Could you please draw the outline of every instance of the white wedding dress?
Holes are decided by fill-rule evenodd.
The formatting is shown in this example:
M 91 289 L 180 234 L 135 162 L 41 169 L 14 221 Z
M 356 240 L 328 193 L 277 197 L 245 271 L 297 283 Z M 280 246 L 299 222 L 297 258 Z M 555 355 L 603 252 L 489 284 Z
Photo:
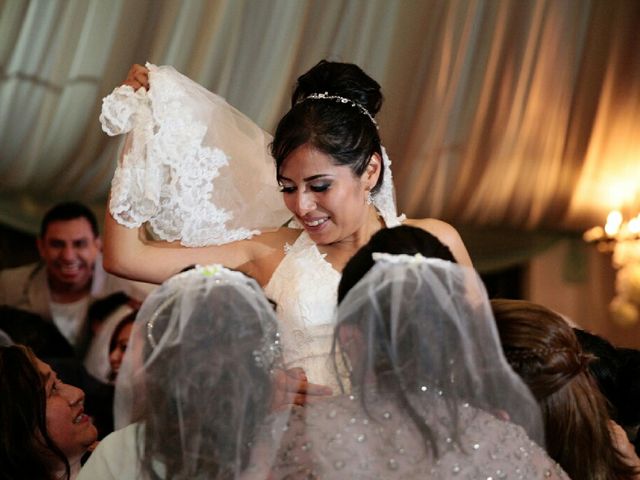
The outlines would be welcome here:
M 292 246 L 287 247 L 285 256 L 274 272 L 265 289 L 265 294 L 276 303 L 285 367 L 303 367 L 310 382 L 331 386 L 336 394 L 339 390 L 336 380 L 335 370 L 329 355 L 331 350 L 335 321 L 337 298 L 337 289 L 341 276 L 325 259 L 307 233 L 303 232 Z
M 280 227 L 292 217 L 285 207 L 276 181 L 275 162 L 267 149 L 272 137 L 221 98 L 169 67 L 148 65 L 151 89 L 134 91 L 128 86 L 117 87 L 104 101 L 100 118 L 103 130 L 110 135 L 129 134 L 113 179 L 109 210 L 116 221 L 132 229 L 147 222 L 153 235 L 162 240 L 171 241 L 178 240 L 186 246 L 217 245 L 248 238 L 262 231 Z M 329 356 L 335 319 L 336 294 L 340 276 L 323 257 L 307 234 L 303 232 L 277 268 L 265 289 L 267 295 L 277 303 L 287 367 L 303 367 L 310 382 L 329 385 L 338 393 L 334 370 Z M 388 228 L 399 225 L 405 216 L 397 216 L 389 157 L 383 147 L 384 177 L 380 190 L 373 196 L 373 203 Z

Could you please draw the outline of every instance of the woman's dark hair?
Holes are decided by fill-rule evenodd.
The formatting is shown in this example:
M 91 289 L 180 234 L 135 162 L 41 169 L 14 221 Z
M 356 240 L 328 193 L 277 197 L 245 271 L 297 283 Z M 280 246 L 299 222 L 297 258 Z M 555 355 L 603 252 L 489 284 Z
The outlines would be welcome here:
M 109 345 L 109 353 L 113 351 L 117 344 L 117 340 L 120 333 L 127 325 L 132 324 L 135 320 L 138 311 L 134 310 L 122 318 L 117 325 L 112 333 Z
M 612 415 L 615 419 L 615 405 L 617 402 L 617 375 L 619 367 L 619 361 L 616 348 L 603 338 L 580 329 L 574 328 L 573 330 L 583 350 L 591 354 L 595 357 L 593 361 L 589 363 L 589 370 L 596 381 L 601 391 L 613 408 Z
M 529 387 L 541 407 L 545 428 L 546 449 L 551 457 L 559 463 L 572 479 L 620 479 L 631 478 L 635 473 L 633 468 L 625 463 L 613 444 L 608 424 L 609 418 L 606 402 L 587 368 L 593 357 L 583 351 L 572 329 L 559 315 L 544 307 L 527 301 L 511 300 L 491 300 L 492 306 L 504 352 L 508 361 Z
M 34 313 L 5 305 L 0 307 L 0 329 L 10 337 L 13 343 L 27 346 L 40 358 L 69 358 L 74 357 L 74 349 L 53 323 Z
M 0 465 L 2 478 L 7 480 L 30 479 L 55 479 L 58 468 L 57 463 L 64 465 L 66 479 L 70 479 L 70 466 L 66 457 L 49 436 L 46 425 L 46 393 L 42 378 L 37 368 L 34 355 L 28 348 L 20 345 L 0 347 Z
M 352 315 L 349 320 L 342 320 L 335 329 L 333 342 L 332 355 L 336 372 L 340 371 L 338 364 L 350 361 L 345 353 L 347 349 L 340 339 L 340 330 L 346 326 L 354 326 L 367 338 L 375 338 L 370 347 L 375 351 L 361 353 L 368 359 L 361 362 L 369 364 L 374 370 L 381 387 L 392 393 L 413 421 L 423 438 L 427 447 L 437 456 L 438 452 L 435 434 L 415 407 L 408 392 L 417 390 L 414 373 L 420 360 L 421 339 L 416 330 L 414 322 L 407 321 L 396 327 L 393 340 L 388 317 L 383 313 L 380 317 L 383 321 L 372 323 L 364 320 L 360 315 Z M 368 243 L 357 252 L 345 266 L 338 289 L 339 303 L 373 266 L 375 262 L 372 256 L 374 252 L 415 255 L 419 254 L 425 257 L 441 259 L 456 263 L 451 251 L 435 237 L 422 229 L 410 226 L 400 226 L 380 230 L 373 235 Z M 453 397 L 447 399 L 454 442 L 458 442 L 458 419 L 456 402 Z M 366 368 L 358 367 L 353 369 L 351 381 L 355 387 L 366 393 Z M 389 298 L 381 297 L 377 306 L 381 312 L 390 312 L 401 306 L 389 305 Z M 421 302 L 407 302 L 405 318 L 415 318 L 414 309 Z M 427 298 L 430 293 L 414 290 L 415 297 Z M 368 411 L 367 406 L 367 395 L 362 395 L 361 399 L 364 411 Z M 401 358 L 391 358 L 394 350 L 402 352 Z
M 640 351 L 632 349 L 617 348 L 602 337 L 580 329 L 573 329 L 583 349 L 597 358 L 589 364 L 589 369 L 596 381 L 601 391 L 609 402 L 612 418 L 623 427 L 633 427 L 640 424 L 640 375 Z
M 620 423 L 624 426 L 638 426 L 640 422 L 640 351 L 635 349 L 619 348 L 617 350 L 619 358 L 618 383 L 618 401 L 616 405 L 616 413 Z
M 91 324 L 92 330 L 97 327 L 101 326 L 106 319 L 120 307 L 127 304 L 131 299 L 127 294 L 122 291 L 117 291 L 105 297 L 95 301 L 90 305 L 87 314 L 87 319 Z
M 80 218 L 86 219 L 90 226 L 94 237 L 98 237 L 99 233 L 97 220 L 95 214 L 88 207 L 81 203 L 76 201 L 71 201 L 55 205 L 46 212 L 41 222 L 40 231 L 40 238 L 44 238 L 47 232 L 48 226 L 55 221 L 68 221 Z
M 372 253 L 379 252 L 394 254 L 406 254 L 410 255 L 419 254 L 425 257 L 438 258 L 456 263 L 455 259 L 449 248 L 431 234 L 419 228 L 406 225 L 402 225 L 397 227 L 381 229 L 373 235 L 369 242 L 360 249 L 349 261 L 343 270 L 342 276 L 338 288 L 338 303 L 340 303 L 351 289 L 371 268 L 375 263 L 372 257 Z
M 359 176 L 364 173 L 372 156 L 377 153 L 382 159 L 381 143 L 376 124 L 371 120 L 378 113 L 383 100 L 380 85 L 356 65 L 323 60 L 299 78 L 291 100 L 291 108 L 278 124 L 271 147 L 271 152 L 276 162 L 276 168 L 278 175 L 285 159 L 296 149 L 305 144 L 333 158 L 336 164 L 350 167 L 355 176 Z M 330 96 L 339 96 L 356 103 L 366 110 L 371 118 L 351 103 L 333 99 L 317 99 L 307 98 L 312 94 L 322 94 L 326 92 Z M 376 186 L 371 190 L 374 194 L 380 187 L 384 174 L 382 160 L 380 160 L 380 175 Z
M 165 478 L 188 478 L 194 472 L 185 472 L 184 458 L 176 453 L 174 445 L 182 444 L 181 431 L 200 431 L 202 441 L 194 455 L 198 460 L 198 473 L 206 472 L 208 478 L 232 478 L 238 452 L 241 459 L 241 468 L 246 468 L 249 459 L 250 447 L 256 428 L 268 414 L 272 386 L 269 374 L 255 359 L 255 353 L 265 342 L 265 321 L 236 285 L 221 285 L 208 297 L 193 308 L 190 319 L 180 332 L 180 341 L 164 349 L 163 356 L 147 366 L 145 383 L 148 398 L 153 399 L 147 406 L 141 461 L 143 469 L 152 479 L 159 479 L 154 469 L 154 462 L 161 461 L 166 468 Z M 183 297 L 178 293 L 168 304 L 162 304 L 162 310 L 154 321 L 154 334 L 176 336 L 176 332 L 167 332 L 172 313 L 181 309 Z M 230 310 L 242 321 L 229 321 Z M 149 356 L 153 349 L 148 343 L 145 347 L 145 356 Z M 231 442 L 230 438 L 243 440 L 241 445 Z M 186 352 L 188 352 L 189 364 L 184 362 Z M 274 315 L 269 307 L 266 314 Z M 275 316 L 272 323 L 275 330 Z

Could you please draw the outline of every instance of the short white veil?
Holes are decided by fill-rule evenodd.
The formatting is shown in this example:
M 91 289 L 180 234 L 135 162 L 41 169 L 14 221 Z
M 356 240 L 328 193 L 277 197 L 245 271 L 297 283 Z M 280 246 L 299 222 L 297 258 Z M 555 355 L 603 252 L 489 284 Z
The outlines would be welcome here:
M 453 405 L 467 403 L 479 409 L 501 415 L 522 426 L 533 439 L 543 443 L 542 424 L 539 409 L 527 386 L 510 367 L 503 354 L 488 298 L 482 281 L 474 270 L 442 259 L 416 256 L 373 253 L 375 265 L 349 292 L 340 304 L 338 327 L 354 326 L 362 333 L 366 346 L 356 362 L 350 358 L 353 368 L 352 381 L 361 386 L 375 378 L 378 389 L 399 389 L 410 395 L 433 391 Z M 345 348 L 338 335 L 341 356 L 346 358 Z
M 134 421 L 138 422 L 137 441 L 142 472 L 150 478 L 212 478 L 237 478 L 247 466 L 254 433 L 268 413 L 271 396 L 271 370 L 279 364 L 280 352 L 276 321 L 273 309 L 257 283 L 243 274 L 218 266 L 196 268 L 172 277 L 146 299 L 136 319 L 125 358 L 116 382 L 116 427 L 121 428 Z

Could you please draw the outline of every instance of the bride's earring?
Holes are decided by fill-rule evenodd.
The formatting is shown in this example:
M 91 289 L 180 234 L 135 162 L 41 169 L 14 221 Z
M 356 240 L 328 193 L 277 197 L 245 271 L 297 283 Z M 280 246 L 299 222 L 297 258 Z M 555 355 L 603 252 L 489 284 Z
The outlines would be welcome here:
M 373 202 L 373 198 L 370 190 L 368 190 L 367 193 L 366 199 L 366 203 L 367 205 L 371 205 Z

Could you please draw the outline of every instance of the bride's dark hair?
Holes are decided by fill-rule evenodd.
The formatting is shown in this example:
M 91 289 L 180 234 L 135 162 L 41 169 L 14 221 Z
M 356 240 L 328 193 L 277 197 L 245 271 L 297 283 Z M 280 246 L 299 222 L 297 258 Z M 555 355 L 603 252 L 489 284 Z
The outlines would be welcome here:
M 356 176 L 360 176 L 365 170 L 373 154 L 382 155 L 381 143 L 376 124 L 372 120 L 378 112 L 383 100 L 380 85 L 355 64 L 332 62 L 322 60 L 299 78 L 291 99 L 291 108 L 278 124 L 270 150 L 275 159 L 278 175 L 285 159 L 297 148 L 306 144 L 333 158 L 336 164 L 349 166 Z M 356 103 L 366 110 L 371 118 L 350 103 L 344 103 L 338 100 L 312 99 L 308 95 L 324 93 L 345 98 Z M 382 183 L 383 170 L 372 193 L 376 192 Z

